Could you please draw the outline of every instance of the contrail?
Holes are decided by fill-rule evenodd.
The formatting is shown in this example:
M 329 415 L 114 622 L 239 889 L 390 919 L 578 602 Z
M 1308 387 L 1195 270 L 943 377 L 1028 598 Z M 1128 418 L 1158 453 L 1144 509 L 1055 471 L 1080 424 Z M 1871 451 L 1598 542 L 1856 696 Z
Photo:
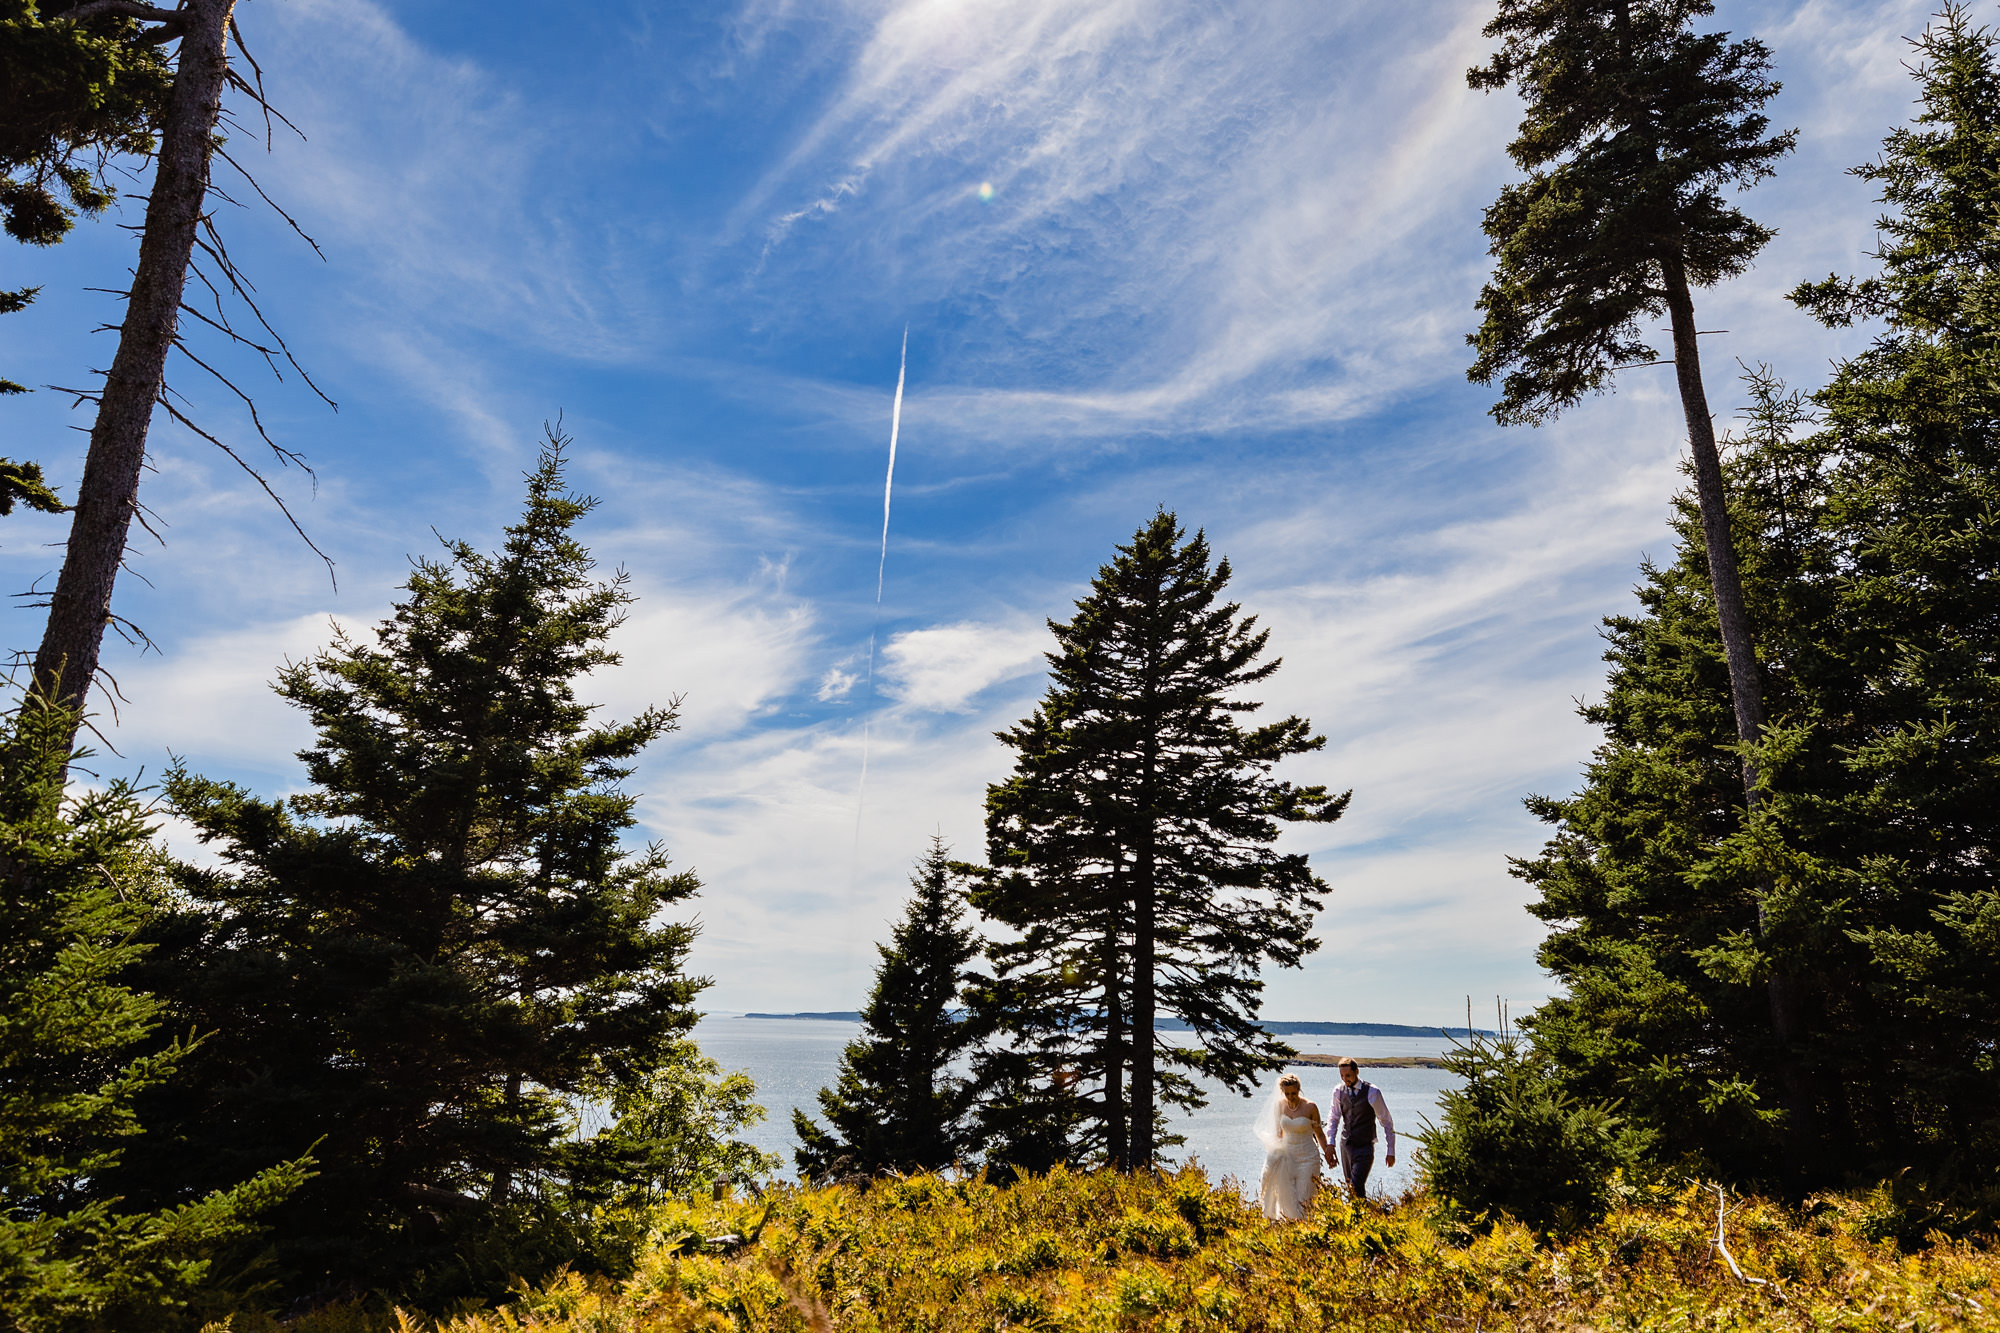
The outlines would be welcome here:
M 864 712 L 863 748 L 861 770 L 857 793 L 857 809 L 850 875 L 851 881 L 858 867 L 859 844 L 865 807 L 865 787 L 868 768 L 873 696 L 872 678 L 882 605 L 895 464 L 906 376 L 908 328 L 907 324 L 902 337 L 898 378 L 892 406 L 892 425 L 884 492 L 883 516 L 874 622 L 871 627 L 865 693 L 868 711 Z
M 885 479 L 881 549 L 878 565 L 878 582 L 876 604 L 879 611 L 882 599 L 894 472 L 907 365 L 907 340 L 908 330 L 907 325 L 903 335 L 899 366 L 899 374 L 892 407 L 892 428 L 889 446 L 887 472 Z

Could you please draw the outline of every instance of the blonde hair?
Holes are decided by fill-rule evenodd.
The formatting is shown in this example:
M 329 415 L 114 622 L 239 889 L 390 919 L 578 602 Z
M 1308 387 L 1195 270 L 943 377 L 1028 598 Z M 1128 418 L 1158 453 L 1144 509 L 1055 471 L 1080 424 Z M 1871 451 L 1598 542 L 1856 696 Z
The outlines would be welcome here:
M 1301 1086 L 1301 1080 L 1297 1075 L 1288 1073 L 1281 1076 L 1278 1082 L 1277 1086 L 1281 1088 L 1288 1086 L 1295 1087 Z

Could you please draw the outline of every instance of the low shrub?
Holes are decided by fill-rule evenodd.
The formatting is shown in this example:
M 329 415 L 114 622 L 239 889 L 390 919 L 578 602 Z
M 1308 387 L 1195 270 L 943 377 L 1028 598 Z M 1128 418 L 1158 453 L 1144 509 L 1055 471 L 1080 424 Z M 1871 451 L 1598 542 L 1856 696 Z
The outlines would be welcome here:
M 1445 1067 L 1465 1080 L 1440 1096 L 1442 1123 L 1412 1135 L 1423 1146 L 1422 1173 L 1432 1193 L 1460 1224 L 1481 1229 L 1507 1217 L 1543 1234 L 1566 1235 L 1597 1225 L 1611 1209 L 1613 1182 L 1635 1157 L 1611 1105 L 1581 1102 L 1564 1091 L 1551 1064 L 1517 1035 L 1484 1036 L 1474 1033 L 1444 1057 Z
M 1163 1176 L 1053 1173 L 1003 1187 L 980 1180 L 927 1177 L 773 1193 L 770 1209 L 742 1202 L 680 1204 L 631 1279 L 617 1285 L 567 1276 L 501 1310 L 444 1321 L 439 1332 L 666 1333 L 988 1333 L 997 1328 L 1063 1330 L 1067 1333 L 1350 1330 L 1653 1329 L 1803 1330 L 1827 1328 L 2000 1329 L 2000 1254 L 1976 1241 L 1942 1239 L 1912 1255 L 1868 1234 L 1871 1203 L 1863 1196 L 1819 1198 L 1802 1211 L 1759 1200 L 1729 1200 L 1727 1243 L 1745 1279 L 1727 1269 L 1715 1250 L 1716 1193 L 1704 1185 L 1615 1187 L 1603 1223 L 1556 1240 L 1508 1219 L 1472 1233 L 1421 1192 L 1389 1208 L 1323 1193 L 1302 1224 L 1270 1224 L 1233 1189 L 1190 1169 Z

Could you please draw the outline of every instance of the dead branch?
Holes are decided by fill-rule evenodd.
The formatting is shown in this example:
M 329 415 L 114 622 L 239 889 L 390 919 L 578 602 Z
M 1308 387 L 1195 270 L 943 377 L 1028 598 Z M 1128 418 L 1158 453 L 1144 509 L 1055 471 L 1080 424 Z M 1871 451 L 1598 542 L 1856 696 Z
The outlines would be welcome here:
M 160 546 L 165 547 L 164 536 L 153 526 L 156 519 L 162 526 L 167 526 L 164 519 L 160 518 L 157 512 L 135 501 L 133 509 L 133 517 L 148 534 L 153 536 Z M 133 574 L 152 586 L 151 581 L 134 569 Z
M 191 352 L 177 335 L 172 344 L 185 357 L 207 373 L 240 399 L 246 406 L 256 431 L 273 453 L 285 464 L 297 466 L 316 481 L 316 474 L 300 453 L 280 447 L 272 440 L 264 426 L 253 399 L 225 375 Z
M 109 614 L 106 622 L 128 643 L 138 643 L 143 651 L 149 650 L 159 654 L 158 646 L 136 623 L 115 614 Z M 111 681 L 113 690 L 117 697 L 128 702 L 111 673 L 100 664 L 99 673 Z
M 250 51 L 232 11 L 229 23 L 229 34 L 236 48 L 252 71 L 255 81 L 254 87 L 232 68 L 227 71 L 226 77 L 231 85 L 243 92 L 257 103 L 265 118 L 267 152 L 273 148 L 271 120 L 274 116 L 303 141 L 307 138 L 300 129 L 270 104 L 265 94 L 261 67 Z
M 274 361 L 274 351 L 240 334 L 227 323 L 226 319 L 220 320 L 212 318 L 198 310 L 183 303 L 180 308 L 182 313 L 191 316 L 215 329 L 234 342 L 250 348 L 263 356 L 276 378 L 283 379 Z
M 318 244 L 285 209 L 275 203 L 251 174 L 231 157 L 227 151 L 218 146 L 216 153 L 245 179 L 269 207 L 288 223 L 291 228 L 324 260 L 326 255 Z
M 301 378 L 318 397 L 337 412 L 338 404 L 323 392 L 290 351 L 287 343 L 263 315 L 253 296 L 254 287 L 233 263 L 219 235 L 208 218 L 204 217 L 200 224 L 203 235 L 196 238 L 195 246 L 214 260 L 231 291 L 251 312 Z M 190 264 L 191 271 L 199 272 L 198 266 Z
M 330 579 L 337 591 L 337 576 L 333 560 L 316 545 L 300 524 L 281 496 L 272 488 L 267 479 L 238 454 L 232 447 L 196 424 L 170 402 L 163 392 L 157 400 L 177 422 L 224 452 L 244 471 L 255 480 L 280 510 L 301 540 L 321 559 L 328 569 Z
M 103 15 L 112 15 L 161 24 L 178 30 L 184 23 L 185 16 L 171 10 L 161 9 L 133 0 L 87 0 L 50 18 L 80 23 Z
M 72 404 L 72 410 L 86 402 L 97 403 L 101 400 L 98 392 L 94 390 L 83 390 L 50 384 L 43 387 L 55 392 L 72 396 L 74 400 Z
M 267 152 L 274 147 L 271 138 L 269 121 L 274 120 L 283 124 L 303 141 L 308 141 L 308 136 L 293 122 L 274 106 L 264 99 L 261 89 L 261 71 L 256 87 L 246 81 L 232 69 L 227 76 L 230 85 L 250 98 L 257 104 L 267 123 Z
M 1711 1185 L 1718 1194 L 1717 1232 L 1713 1244 L 1735 1277 L 1747 1285 L 1770 1286 L 1769 1280 L 1745 1275 L 1727 1247 L 1724 1225 L 1726 1214 L 1726 1198 L 1722 1185 Z M 1782 1294 L 1773 1286 L 1772 1293 L 1782 1301 Z

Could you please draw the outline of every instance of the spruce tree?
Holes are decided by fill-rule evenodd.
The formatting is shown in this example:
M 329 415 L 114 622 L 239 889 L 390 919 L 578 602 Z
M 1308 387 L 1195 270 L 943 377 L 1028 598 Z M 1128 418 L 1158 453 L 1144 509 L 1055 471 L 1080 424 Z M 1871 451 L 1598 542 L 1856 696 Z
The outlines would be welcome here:
M 960 991 L 966 967 L 979 952 L 975 930 L 964 924 L 961 896 L 945 843 L 937 837 L 911 877 L 913 894 L 888 944 L 877 944 L 880 961 L 862 1018 L 863 1034 L 844 1049 L 835 1086 L 818 1090 L 818 1104 L 828 1124 L 823 1128 L 797 1109 L 792 1122 L 802 1145 L 794 1154 L 798 1169 L 805 1178 L 939 1170 L 951 1164 L 966 1146 L 963 1124 L 967 1103 L 966 1082 L 950 1073 L 952 1062 L 968 1049 L 977 1030 L 961 1010 Z
M 1790 796 L 1774 797 L 1745 828 L 1726 660 L 1712 611 L 1699 520 L 1686 496 L 1675 512 L 1676 559 L 1642 567 L 1638 612 L 1606 619 L 1608 679 L 1604 697 L 1580 710 L 1603 734 L 1580 793 L 1564 798 L 1530 798 L 1529 809 L 1559 830 L 1540 854 L 1515 865 L 1539 895 L 1529 909 L 1550 926 L 1537 958 L 1562 989 L 1528 1019 L 1536 1050 L 1561 1069 L 1569 1092 L 1590 1102 L 1615 1101 L 1660 1164 L 1749 1185 L 1777 1186 L 1786 1144 L 1782 1064 L 1760 984 L 1769 964 L 1744 965 L 1740 952 L 1803 943 L 1774 905 L 1800 902 L 1790 880 L 1768 883 L 1769 859 L 1752 851 Z M 1739 449 L 1730 470 L 1747 596 L 1765 630 L 1773 729 L 1789 729 L 1803 705 L 1794 688 L 1816 665 L 1791 630 L 1825 607 L 1811 605 L 1819 559 L 1812 469 L 1790 466 L 1784 424 L 1797 405 L 1767 389 L 1765 421 Z M 1806 556 L 1789 558 L 1770 540 L 1786 531 L 1786 518 Z M 1824 989 L 1823 970 L 1800 970 L 1795 983 L 1812 993 Z M 1797 753 L 1784 766 L 1788 793 L 1802 784 Z M 1789 1151 L 1807 1166 L 1825 1155 L 1795 1142 Z M 1821 1007 L 1816 1024 L 1821 1043 L 1831 1039 L 1830 1017 Z M 1759 476 L 1785 479 L 1790 485 L 1750 485 Z M 1825 949 L 1831 942 L 1817 930 L 1807 935 Z M 1818 1066 L 1807 1051 L 1803 1069 L 1809 1077 Z M 1812 1117 L 1822 1128 L 1843 1118 Z
M 258 1216 L 295 1190 L 308 1173 L 306 1162 L 272 1163 L 240 1182 L 149 1210 L 133 1208 L 102 1185 L 123 1158 L 159 1150 L 134 1108 L 139 1095 L 174 1078 L 189 1049 L 180 1041 L 146 1048 L 160 1025 L 160 1001 L 126 984 L 126 974 L 145 948 L 134 935 L 166 893 L 163 861 L 137 793 L 121 783 L 66 799 L 63 778 L 75 721 L 31 698 L 12 719 L 0 723 L 0 1202 L 0 1328 L 36 1331 L 182 1327 L 233 1303 L 227 1260 L 258 1228 Z
M 1017 754 L 1013 776 L 987 790 L 988 864 L 970 895 L 976 908 L 1017 935 L 992 946 L 995 974 L 981 981 L 980 1007 L 999 1028 L 995 1111 L 1014 1118 L 1042 1104 L 1078 1117 L 1080 1135 L 1069 1151 L 1130 1169 L 1156 1162 L 1165 1107 L 1205 1104 L 1193 1073 L 1242 1091 L 1290 1051 L 1257 1024 L 1264 965 L 1295 966 L 1318 945 L 1309 931 L 1325 889 L 1303 855 L 1273 848 L 1282 821 L 1331 822 L 1342 814 L 1350 797 L 1271 778 L 1278 761 L 1324 747 L 1306 720 L 1295 716 L 1247 729 L 1238 720 L 1262 707 L 1239 692 L 1270 677 L 1280 660 L 1262 661 L 1269 633 L 1220 597 L 1232 574 L 1227 559 L 1213 563 L 1204 534 L 1186 540 L 1173 514 L 1161 510 L 1098 574 L 1072 621 L 1049 624 L 1057 639 L 1050 688 L 1034 714 L 998 736 Z M 1158 1021 L 1169 1014 L 1186 1022 L 1194 1044 L 1161 1041 Z
M 1844 669 L 1840 687 L 1819 692 L 1813 734 L 1839 751 L 1845 782 L 1798 812 L 1787 828 L 1838 830 L 1838 842 L 1813 837 L 1811 869 L 1849 899 L 1842 958 L 1865 979 L 1866 1002 L 1852 1004 L 1855 1044 L 1878 1057 L 1847 1081 L 1851 1097 L 1907 1114 L 1914 1157 L 1936 1176 L 1981 1182 L 1989 1223 L 2000 1206 L 2000 899 L 1991 870 L 2000 856 L 2000 562 L 2000 213 L 2000 63 L 1995 35 L 1954 4 L 1916 41 L 1919 108 L 1914 124 L 1888 135 L 1880 158 L 1853 173 L 1881 187 L 1875 275 L 1802 287 L 1796 299 L 1831 325 L 1876 316 L 1887 328 L 1864 352 L 1844 362 L 1815 398 L 1826 419 L 1810 442 L 1825 464 L 1826 525 L 1840 565 L 1833 612 L 1815 635 Z M 1885 1143 L 1865 1147 L 1878 1168 L 1897 1161 Z
M 1509 153 L 1528 178 L 1504 188 L 1483 219 L 1497 267 L 1478 300 L 1483 326 L 1467 339 L 1479 352 L 1468 376 L 1483 384 L 1502 378 L 1502 396 L 1492 413 L 1503 423 L 1540 423 L 1608 385 L 1619 368 L 1658 359 L 1638 326 L 1665 313 L 1671 322 L 1674 365 L 1692 454 L 1716 608 L 1728 657 L 1739 738 L 1748 745 L 1760 739 L 1761 687 L 1729 534 L 1719 456 L 1702 377 L 1692 291 L 1743 272 L 1774 233 L 1726 201 L 1724 188 L 1755 185 L 1795 143 L 1795 131 L 1771 136 L 1762 107 L 1778 91 L 1765 45 L 1690 28 L 1714 10 L 1709 0 L 1503 0 L 1484 33 L 1502 44 L 1490 61 L 1467 74 L 1474 89 L 1518 87 L 1528 107 Z M 1745 767 L 1746 799 L 1755 802 L 1754 773 Z
M 528 1233 L 542 1180 L 557 1169 L 576 1097 L 612 1099 L 664 1062 L 695 1017 L 688 1006 L 703 983 L 680 970 L 694 929 L 661 918 L 699 886 L 657 847 L 625 849 L 635 798 L 619 787 L 640 749 L 674 728 L 674 710 L 653 708 L 628 721 L 596 725 L 575 691 L 581 677 L 620 660 L 606 644 L 631 599 L 623 572 L 601 581 L 571 530 L 595 502 L 563 491 L 563 439 L 553 433 L 528 484 L 526 509 L 496 555 L 450 541 L 444 561 L 420 560 L 372 645 L 347 638 L 278 674 L 277 692 L 308 712 L 319 737 L 302 755 L 310 788 L 280 802 L 176 769 L 165 784 L 173 805 L 223 857 L 222 871 L 182 870 L 189 909 L 162 927 L 154 981 L 172 999 L 177 1026 L 216 1032 L 167 1106 L 177 1141 L 119 1183 L 133 1193 L 163 1195 L 220 1172 L 244 1151 L 317 1144 L 323 1172 L 280 1217 L 279 1255 L 292 1290 L 357 1287 L 438 1299 L 505 1288 L 507 1272 L 449 1276 L 471 1234 L 499 1236 L 487 1249 Z
M 1765 377 L 1752 386 L 1752 430 L 1728 467 L 1747 594 L 1764 636 L 1772 715 L 1764 749 L 1770 792 L 1747 828 L 1729 810 L 1733 775 L 1717 748 L 1730 729 L 1721 644 L 1704 606 L 1702 547 L 1686 510 L 1678 559 L 1647 574 L 1642 614 L 1611 622 L 1611 690 L 1591 715 L 1607 733 L 1582 793 L 1536 806 L 1560 832 L 1523 870 L 1542 895 L 1534 910 L 1553 925 L 1541 957 L 1566 992 L 1534 1015 L 1534 1035 L 1584 1096 L 1624 1098 L 1629 1121 L 1653 1131 L 1657 1157 L 1742 1181 L 1767 1180 L 1784 1125 L 1770 1077 L 1780 1055 L 1758 1020 L 1757 988 L 1779 969 L 1796 978 L 1812 1036 L 1795 1054 L 1813 1096 L 1803 1184 L 1893 1173 L 1957 1195 L 1970 1215 L 2000 1216 L 2000 1087 L 1992 1056 L 2000 1037 L 2000 904 L 1990 870 L 2000 852 L 2000 529 L 2000 302 L 2000 247 L 2000 69 L 1993 37 L 1954 6 L 1919 41 L 1920 112 L 1859 175 L 1883 187 L 1876 274 L 1801 286 L 1795 299 L 1830 323 L 1879 317 L 1884 331 L 1812 398 L 1817 419 Z
M 1755 809 L 1760 791 L 1755 757 L 1765 721 L 1764 688 L 1731 535 L 1723 473 L 1701 370 L 1693 291 L 1743 272 L 1774 233 L 1729 203 L 1723 191 L 1755 185 L 1794 144 L 1796 132 L 1771 135 L 1763 107 L 1778 91 L 1764 44 L 1692 29 L 1714 11 L 1710 0 L 1503 0 L 1484 33 L 1502 43 L 1490 62 L 1467 73 L 1474 89 L 1518 88 L 1528 107 L 1509 153 L 1528 178 L 1503 190 L 1483 219 L 1497 267 L 1479 297 L 1483 326 L 1467 339 L 1479 353 L 1468 375 L 1479 384 L 1502 378 L 1502 397 L 1492 412 L 1502 423 L 1540 423 L 1609 384 L 1619 368 L 1658 360 L 1638 326 L 1665 313 L 1672 329 L 1672 357 L 1690 446 L 1712 603 L 1725 650 L 1745 807 Z M 1769 981 L 1769 1018 L 1782 1048 L 1804 1039 L 1796 985 L 1779 971 Z M 1796 1121 L 1802 1118 L 1807 1092 L 1796 1069 L 1790 1079 Z

